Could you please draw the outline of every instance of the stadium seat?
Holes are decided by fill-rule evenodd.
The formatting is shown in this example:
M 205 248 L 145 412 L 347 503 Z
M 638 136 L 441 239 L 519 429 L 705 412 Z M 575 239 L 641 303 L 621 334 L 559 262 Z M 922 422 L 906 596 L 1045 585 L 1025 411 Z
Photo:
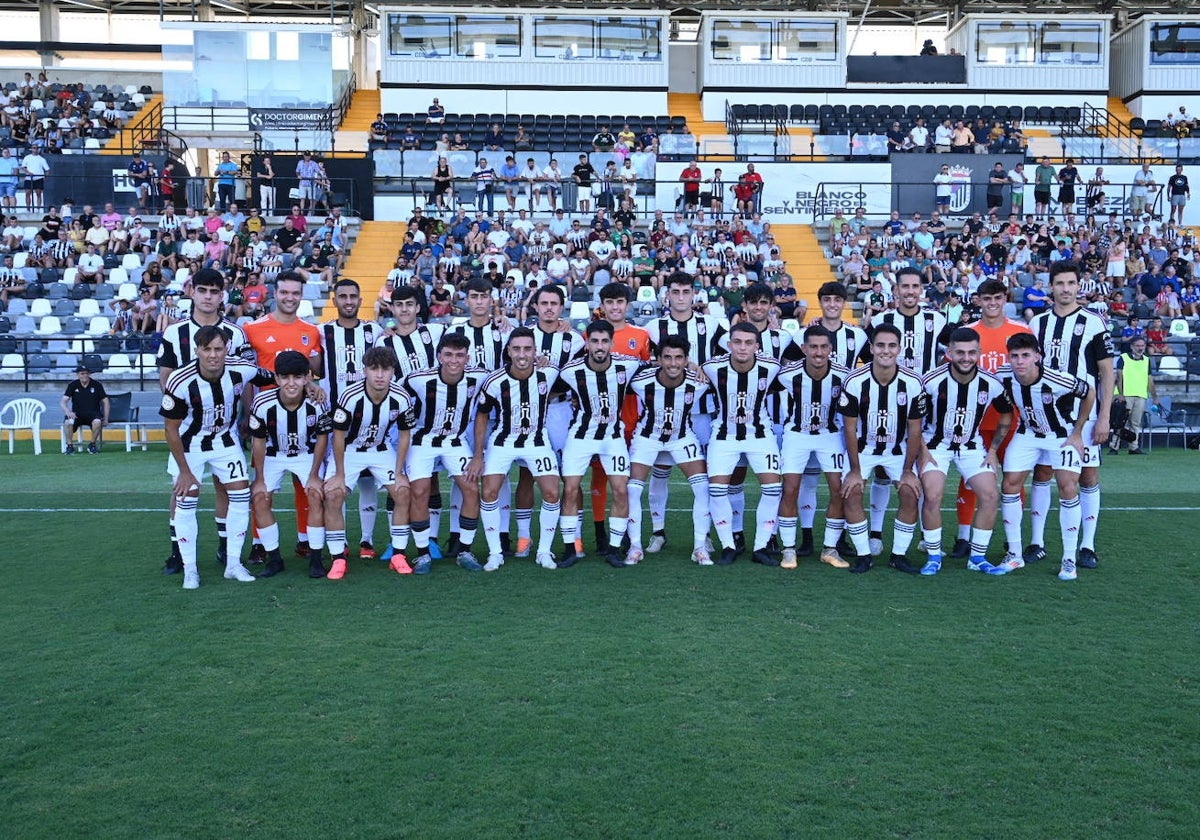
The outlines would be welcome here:
M 90 298 L 79 300 L 77 315 L 82 318 L 89 318 L 97 316 L 101 314 L 99 304 L 94 300 Z
M 127 253 L 122 257 L 121 267 L 127 271 L 142 270 L 142 265 L 141 260 L 139 255 L 135 253 Z
M 84 319 L 77 317 L 67 317 L 63 323 L 61 329 L 62 334 L 69 335 L 78 335 L 82 334 L 86 331 L 88 324 Z
M 121 267 L 117 267 L 109 270 L 107 280 L 108 283 L 119 286 L 130 282 L 130 278 L 125 268 Z
M 1180 318 L 1176 318 L 1170 323 L 1169 333 L 1171 338 L 1176 338 L 1191 339 L 1197 337 L 1190 330 L 1186 319 Z
M 312 300 L 302 299 L 297 312 L 297 317 L 303 320 L 310 320 L 316 317 Z
M 55 282 L 48 285 L 46 295 L 47 299 L 53 301 L 57 301 L 65 299 L 69 296 L 69 288 L 66 284 L 59 282 Z
M 646 285 L 639 288 L 637 292 L 637 302 L 642 303 L 656 303 L 656 293 L 653 286 Z
M 52 370 L 51 358 L 47 355 L 43 353 L 32 353 L 27 358 L 27 367 L 29 374 L 33 375 L 40 374 L 50 374 Z
M 69 286 L 70 291 L 69 296 L 70 300 L 81 301 L 91 299 L 94 293 L 94 289 L 92 284 L 82 283 L 77 283 Z
M 52 314 L 52 306 L 50 301 L 45 298 L 36 298 L 29 302 L 29 314 L 34 318 L 43 318 Z
M 9 300 L 7 310 L 7 315 L 12 318 L 15 318 L 22 315 L 27 315 L 29 311 L 29 303 L 23 298 L 14 298 Z
M 76 307 L 75 302 L 69 299 L 60 299 L 53 302 L 52 310 L 52 314 L 60 318 L 68 318 L 76 314 Z
M 1163 377 L 1169 379 L 1181 379 L 1187 377 L 1187 372 L 1183 370 L 1180 360 L 1177 356 L 1161 356 L 1160 363 L 1156 376 Z
M 131 300 L 136 300 L 138 296 L 137 286 L 128 282 L 124 282 L 118 288 L 116 297 Z
M 13 333 L 17 335 L 33 335 L 36 331 L 37 323 L 31 315 L 19 315 L 16 320 L 13 327 Z
M 44 336 L 57 335 L 62 332 L 62 325 L 59 318 L 52 315 L 45 315 L 38 324 L 36 334 Z
M 111 324 L 108 318 L 102 315 L 98 315 L 91 318 L 85 333 L 90 336 L 101 336 L 106 335 L 111 328 Z
M 128 376 L 132 371 L 132 367 L 128 356 L 123 353 L 115 353 L 110 356 L 104 373 L 109 376 Z
M 92 289 L 94 301 L 108 301 L 113 299 L 115 292 L 114 287 L 106 283 L 97 285 Z
M 19 398 L 6 403 L 0 411 L 0 432 L 8 432 L 9 454 L 13 454 L 16 431 L 30 430 L 32 436 L 35 454 L 41 455 L 40 423 L 41 417 L 47 406 L 39 400 L 31 398 Z

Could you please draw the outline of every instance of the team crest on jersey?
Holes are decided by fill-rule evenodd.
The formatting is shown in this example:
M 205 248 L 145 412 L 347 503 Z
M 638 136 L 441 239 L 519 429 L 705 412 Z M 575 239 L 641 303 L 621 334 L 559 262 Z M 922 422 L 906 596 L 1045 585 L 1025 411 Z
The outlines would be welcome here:
M 988 404 L 988 394 L 984 392 L 980 392 L 978 396 L 978 403 L 982 406 Z
M 694 398 L 694 394 L 691 392 L 686 392 L 684 402 L 689 405 L 693 403 Z
M 389 421 L 393 422 L 397 420 L 401 413 L 397 410 L 392 410 L 394 411 L 389 412 Z
M 931 319 L 926 319 L 924 326 L 926 332 L 932 332 L 934 328 L 934 324 Z
M 624 385 L 627 379 L 627 375 L 625 371 L 617 371 L 617 380 L 618 384 Z
M 632 338 L 628 340 L 628 348 L 631 350 L 637 350 L 637 344 L 636 340 Z
M 308 427 L 312 427 L 316 425 L 317 419 L 314 415 L 310 415 L 306 419 L 306 424 Z
M 856 339 L 854 335 L 848 333 L 847 338 L 847 347 L 850 351 L 854 349 L 856 345 Z
M 1077 336 L 1082 336 L 1085 331 L 1085 327 L 1084 322 L 1080 321 L 1075 324 L 1073 332 Z
M 432 336 L 427 332 L 422 331 L 422 341 L 427 345 L 432 343 Z
M 698 320 L 697 325 L 697 334 L 703 336 L 706 332 L 706 323 L 702 320 Z
M 773 347 L 779 348 L 780 344 L 780 336 L 773 334 L 771 337 Z
M 309 342 L 309 337 L 306 333 L 300 336 L 300 340 L 302 345 L 307 346 Z
M 1049 392 L 1042 393 L 1042 400 L 1044 404 L 1051 404 L 1053 401 L 1053 394 Z
M 768 382 L 766 378 L 761 378 L 758 382 L 758 389 L 761 391 L 765 391 L 768 386 Z
M 907 405 L 908 401 L 908 395 L 904 393 L 900 393 L 896 395 L 896 401 L 898 406 L 903 406 Z
M 548 392 L 549 388 L 547 383 L 543 381 L 538 384 L 538 390 L 539 394 L 545 396 Z
M 164 411 L 172 410 L 174 406 L 174 398 L 170 395 L 164 395 L 161 402 L 161 406 Z
M 260 430 L 263 426 L 262 421 L 257 416 L 252 414 L 249 418 L 248 424 L 251 430 Z

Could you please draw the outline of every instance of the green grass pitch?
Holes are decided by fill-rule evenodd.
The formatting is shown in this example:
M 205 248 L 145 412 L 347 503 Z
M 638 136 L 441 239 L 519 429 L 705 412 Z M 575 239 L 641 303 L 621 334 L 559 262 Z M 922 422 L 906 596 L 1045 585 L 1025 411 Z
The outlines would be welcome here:
M 791 573 L 740 561 L 731 567 L 699 568 L 688 562 L 690 492 L 681 480 L 672 488 L 669 551 L 618 571 L 590 557 L 573 569 L 555 572 L 512 559 L 496 574 L 468 574 L 441 560 L 428 578 L 397 577 L 376 561 L 353 561 L 343 582 L 309 581 L 298 559 L 279 577 L 247 584 L 223 581 L 212 559 L 211 488 L 202 497 L 201 589 L 189 594 L 158 572 L 166 553 L 164 451 L 126 455 L 111 446 L 99 456 L 0 455 L 0 514 L 5 576 L 1 589 L 0 824 L 10 838 L 647 838 L 759 837 L 1134 838 L 1194 837 L 1200 817 L 1200 596 L 1197 571 L 1198 455 L 1176 449 L 1105 464 L 1099 569 L 1062 584 L 1054 560 L 997 579 L 970 573 L 954 562 L 933 579 L 907 577 L 882 567 L 858 577 L 807 560 Z M 1057 526 L 1051 513 L 1050 554 L 1056 556 Z M 285 547 L 293 520 L 282 515 Z

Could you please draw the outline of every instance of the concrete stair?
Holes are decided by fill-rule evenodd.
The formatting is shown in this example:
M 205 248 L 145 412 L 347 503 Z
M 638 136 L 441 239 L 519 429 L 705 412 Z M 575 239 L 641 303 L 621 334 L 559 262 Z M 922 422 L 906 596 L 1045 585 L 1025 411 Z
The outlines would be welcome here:
M 799 224 L 773 224 L 771 228 L 797 292 L 797 299 L 807 302 L 810 315 L 818 310 L 817 291 L 823 283 L 837 279 L 824 252 L 824 248 L 811 225 Z
M 1134 116 L 1122 100 L 1118 97 L 1111 96 L 1107 98 L 1106 107 L 1110 115 L 1120 121 L 1122 125 L 1128 127 Z M 1107 135 L 1107 130 L 1101 132 Z
M 381 111 L 381 98 L 379 90 L 360 89 L 355 91 L 349 108 L 343 116 L 342 122 L 335 134 L 336 149 L 343 150 L 365 151 L 368 147 L 370 125 Z
M 361 318 L 368 321 L 374 318 L 373 306 L 379 291 L 383 286 L 387 275 L 395 265 L 408 223 L 401 221 L 364 221 L 349 253 L 341 276 L 355 280 L 360 284 L 362 295 Z
M 157 106 L 161 105 L 162 99 L 161 93 L 148 98 L 141 109 L 125 122 L 124 128 L 104 143 L 98 153 L 108 155 L 127 155 L 134 149 L 138 149 L 140 144 L 137 140 L 137 130 L 150 130 L 157 133 L 162 127 L 161 110 Z

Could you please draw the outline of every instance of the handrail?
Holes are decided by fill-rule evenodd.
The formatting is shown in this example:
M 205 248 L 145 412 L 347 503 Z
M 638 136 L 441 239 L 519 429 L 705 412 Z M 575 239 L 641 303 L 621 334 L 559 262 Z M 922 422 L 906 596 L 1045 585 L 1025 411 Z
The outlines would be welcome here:
M 118 147 L 122 154 L 130 154 L 136 151 L 142 152 L 152 149 L 161 149 L 182 158 L 188 149 L 186 141 L 176 134 L 164 128 L 163 123 L 164 106 L 161 99 L 157 99 L 149 107 L 146 113 L 135 127 L 119 134 L 120 141 Z

